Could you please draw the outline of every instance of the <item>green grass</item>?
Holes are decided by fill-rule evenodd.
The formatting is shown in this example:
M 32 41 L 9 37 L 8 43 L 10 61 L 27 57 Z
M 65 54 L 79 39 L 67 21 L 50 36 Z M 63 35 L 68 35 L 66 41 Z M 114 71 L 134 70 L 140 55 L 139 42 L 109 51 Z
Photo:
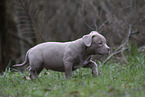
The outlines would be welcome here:
M 106 64 L 98 64 L 99 76 L 96 78 L 91 75 L 91 69 L 82 68 L 77 70 L 73 72 L 73 78 L 71 79 L 65 79 L 64 74 L 64 73 L 43 70 L 39 76 L 39 80 L 32 81 L 30 80 L 25 79 L 25 77 L 29 75 L 28 74 L 27 72 L 23 73 L 17 72 L 13 72 L 7 69 L 5 73 L 0 78 L 0 97 L 9 97 L 7 96 L 16 97 L 145 97 L 145 54 L 141 53 L 136 53 L 136 51 L 132 51 L 135 53 L 126 53 L 126 57 L 129 63 L 130 64 L 126 64 L 121 61 L 117 63 L 113 62 L 113 60 L 110 61 Z M 46 74 L 46 72 L 48 72 L 51 74 Z

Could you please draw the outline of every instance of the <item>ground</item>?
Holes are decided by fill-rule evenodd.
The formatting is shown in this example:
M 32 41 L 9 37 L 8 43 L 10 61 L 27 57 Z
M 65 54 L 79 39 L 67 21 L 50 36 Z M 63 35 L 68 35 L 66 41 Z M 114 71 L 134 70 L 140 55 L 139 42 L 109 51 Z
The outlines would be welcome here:
M 98 64 L 99 76 L 96 78 L 91 75 L 91 69 L 82 68 L 77 70 L 73 72 L 73 78 L 71 79 L 65 79 L 64 74 L 64 73 L 43 70 L 40 74 L 38 79 L 34 81 L 30 80 L 28 76 L 28 72 L 14 72 L 8 68 L 0 78 L 0 97 L 35 97 L 86 97 L 145 97 L 145 54 L 141 53 L 136 53 L 136 51 L 132 51 L 134 52 L 128 52 L 126 53 L 126 57 L 129 63 L 130 64 L 125 64 L 122 60 L 119 62 L 114 61 L 113 59 L 108 62 L 109 63 L 104 64 L 97 62 Z

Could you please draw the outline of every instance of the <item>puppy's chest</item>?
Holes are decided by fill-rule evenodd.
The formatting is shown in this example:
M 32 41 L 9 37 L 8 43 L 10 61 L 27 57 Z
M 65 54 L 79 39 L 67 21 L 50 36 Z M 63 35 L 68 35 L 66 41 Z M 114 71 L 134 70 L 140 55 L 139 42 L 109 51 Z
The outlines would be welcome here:
M 76 64 L 72 65 L 75 67 L 73 68 L 77 68 L 76 69 L 84 66 L 88 64 L 90 61 L 92 57 L 90 56 L 88 57 L 79 57 Z

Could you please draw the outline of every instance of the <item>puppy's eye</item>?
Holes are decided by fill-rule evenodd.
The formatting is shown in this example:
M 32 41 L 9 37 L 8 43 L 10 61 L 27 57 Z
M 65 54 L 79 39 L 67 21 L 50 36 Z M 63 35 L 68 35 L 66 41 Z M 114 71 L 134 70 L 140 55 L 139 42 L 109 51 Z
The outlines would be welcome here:
M 99 45 L 98 46 L 102 47 L 103 45 L 103 43 L 101 42 L 97 44 Z
M 97 43 L 100 45 L 102 45 L 102 43 Z

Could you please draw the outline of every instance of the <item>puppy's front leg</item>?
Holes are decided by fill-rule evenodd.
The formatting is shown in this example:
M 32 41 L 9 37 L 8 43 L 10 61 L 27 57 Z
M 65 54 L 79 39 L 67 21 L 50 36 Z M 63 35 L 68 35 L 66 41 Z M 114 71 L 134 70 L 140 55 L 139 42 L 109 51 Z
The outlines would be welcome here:
M 64 62 L 65 71 L 65 75 L 67 79 L 72 77 L 72 69 L 73 63 L 69 62 Z
M 91 60 L 88 64 L 83 67 L 86 68 L 91 68 L 92 69 L 92 73 L 94 77 L 97 77 L 98 75 L 98 71 L 97 64 L 93 61 Z

